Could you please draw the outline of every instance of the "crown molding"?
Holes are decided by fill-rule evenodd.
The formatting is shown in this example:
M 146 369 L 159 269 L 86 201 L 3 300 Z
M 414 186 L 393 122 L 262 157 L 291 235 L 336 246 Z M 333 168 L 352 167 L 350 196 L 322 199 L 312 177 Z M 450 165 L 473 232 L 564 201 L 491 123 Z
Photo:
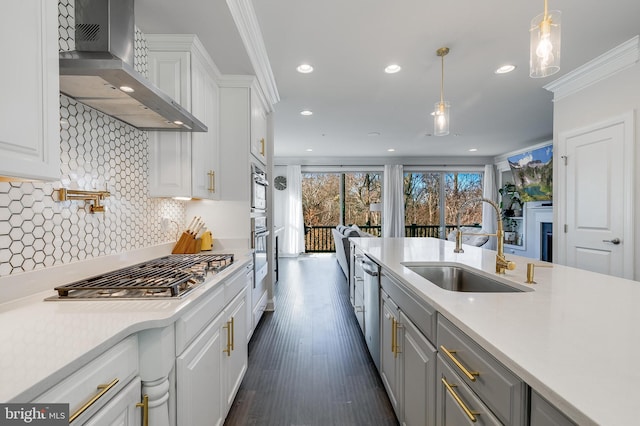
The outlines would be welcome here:
M 273 162 L 274 166 L 291 165 L 337 167 L 348 169 L 357 166 L 366 166 L 381 167 L 388 164 L 399 164 L 407 167 L 416 166 L 427 166 L 431 169 L 445 170 L 454 169 L 459 169 L 462 167 L 484 167 L 485 164 L 493 164 L 493 158 L 489 157 L 464 156 L 442 157 L 346 157 L 320 156 L 282 157 L 273 156 Z
M 552 82 L 544 86 L 545 89 L 554 93 L 554 102 L 566 97 L 609 77 L 619 72 L 636 64 L 640 59 L 640 36 L 636 36 L 631 39 L 623 43 Z
M 273 106 L 280 100 L 274 76 L 270 64 L 261 31 L 252 5 L 251 0 L 227 0 L 228 7 L 233 18 L 253 67 L 261 90 L 267 102 L 267 109 L 269 112 L 273 110 Z

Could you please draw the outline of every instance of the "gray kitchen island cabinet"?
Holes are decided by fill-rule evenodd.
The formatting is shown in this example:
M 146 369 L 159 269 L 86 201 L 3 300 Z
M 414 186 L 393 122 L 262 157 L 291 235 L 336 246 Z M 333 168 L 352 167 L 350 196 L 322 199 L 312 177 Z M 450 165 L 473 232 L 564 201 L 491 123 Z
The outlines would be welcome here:
M 443 316 L 439 314 L 438 319 L 437 340 L 438 350 L 442 360 L 456 373 L 456 381 L 463 381 L 482 403 L 486 405 L 501 422 L 506 425 L 517 425 L 522 426 L 526 424 L 527 409 L 528 387 L 524 381 L 514 374 L 487 352 L 478 344 Z M 440 411 L 444 407 L 439 400 L 438 408 Z
M 576 426 L 576 424 L 565 416 L 561 411 L 552 405 L 546 400 L 540 396 L 537 392 L 533 391 L 532 390 L 531 395 L 530 422 L 528 426 Z
M 435 425 L 435 401 L 436 349 L 420 329 L 432 330 L 431 321 L 434 311 L 418 305 L 411 295 L 401 288 L 399 284 L 383 270 L 381 278 L 381 377 L 399 421 L 402 425 L 413 426 L 426 426 Z M 412 314 L 416 322 L 420 322 L 422 327 L 418 327 L 410 318 Z
M 437 425 L 463 426 L 467 425 L 484 426 L 500 426 L 502 424 L 493 414 L 489 409 L 452 369 L 447 364 L 444 360 L 441 355 L 437 355 L 437 382 L 438 386 L 437 395 Z

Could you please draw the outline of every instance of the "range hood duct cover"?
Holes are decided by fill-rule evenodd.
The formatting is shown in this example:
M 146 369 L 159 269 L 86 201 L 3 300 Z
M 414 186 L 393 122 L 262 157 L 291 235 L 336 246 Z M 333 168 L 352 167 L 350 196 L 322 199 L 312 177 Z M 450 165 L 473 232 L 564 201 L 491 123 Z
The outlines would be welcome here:
M 80 102 L 142 130 L 157 130 L 207 132 L 207 126 L 145 78 L 133 68 L 135 28 L 134 23 L 134 0 L 75 0 L 75 35 L 76 51 L 60 52 L 60 91 Z M 122 91 L 120 87 L 127 87 L 133 90 L 129 93 Z

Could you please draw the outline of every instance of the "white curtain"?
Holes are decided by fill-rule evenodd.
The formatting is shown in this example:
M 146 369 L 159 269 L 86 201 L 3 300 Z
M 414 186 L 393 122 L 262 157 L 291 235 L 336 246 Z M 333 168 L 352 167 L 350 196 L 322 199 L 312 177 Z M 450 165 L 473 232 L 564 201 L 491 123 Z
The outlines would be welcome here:
M 292 166 L 287 166 L 287 172 L 288 194 L 285 207 L 284 222 L 284 239 L 282 247 L 282 255 L 287 256 L 296 256 L 304 251 L 304 226 L 302 208 L 302 181 L 301 166 L 296 165 Z
M 405 233 L 403 187 L 403 165 L 384 165 L 383 195 L 382 237 L 404 237 Z
M 497 193 L 495 175 L 494 166 L 489 164 L 484 166 L 483 197 L 493 201 L 497 201 Z M 497 220 L 495 211 L 493 207 L 487 203 L 483 203 L 482 219 L 483 217 L 482 228 L 489 233 L 496 233 L 496 224 Z M 497 246 L 496 237 L 490 237 L 489 241 L 482 247 L 485 248 L 495 250 Z

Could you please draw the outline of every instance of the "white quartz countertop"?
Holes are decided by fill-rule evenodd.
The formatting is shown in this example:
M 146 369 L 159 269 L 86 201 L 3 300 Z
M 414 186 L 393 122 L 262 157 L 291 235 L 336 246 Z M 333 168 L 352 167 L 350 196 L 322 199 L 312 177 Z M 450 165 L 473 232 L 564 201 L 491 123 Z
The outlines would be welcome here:
M 209 275 L 206 281 L 192 290 L 182 298 L 170 300 L 138 300 L 44 301 L 45 298 L 56 294 L 52 289 L 62 278 L 77 273 L 69 271 L 89 268 L 93 263 L 80 262 L 62 267 L 39 271 L 38 275 L 41 281 L 49 281 L 37 285 L 49 289 L 0 304 L 0 387 L 0 402 L 27 402 L 130 334 L 146 329 L 170 325 L 196 301 L 213 290 L 224 279 L 247 265 L 251 260 L 247 253 L 234 253 L 234 263 L 215 275 Z M 105 262 L 117 262 L 119 266 L 127 266 L 148 259 L 121 255 Z M 31 280 L 31 273 L 11 277 L 14 282 L 24 276 L 25 281 Z M 102 264 L 106 261 L 98 258 Z
M 454 254 L 454 243 L 430 238 L 351 238 L 365 253 L 402 281 L 419 296 L 475 340 L 540 394 L 580 425 L 638 425 L 637 411 L 640 400 L 640 370 L 637 363 L 640 358 L 640 283 L 554 264 L 552 268 L 535 268 L 535 285 L 525 285 L 527 263 L 534 260 L 511 255 L 506 257 L 516 262 L 517 268 L 502 276 L 517 286 L 531 288 L 535 291 L 516 293 L 467 293 L 447 291 L 431 283 L 402 265 L 406 262 L 442 262 L 459 263 L 495 275 L 495 252 L 465 245 L 465 253 Z

